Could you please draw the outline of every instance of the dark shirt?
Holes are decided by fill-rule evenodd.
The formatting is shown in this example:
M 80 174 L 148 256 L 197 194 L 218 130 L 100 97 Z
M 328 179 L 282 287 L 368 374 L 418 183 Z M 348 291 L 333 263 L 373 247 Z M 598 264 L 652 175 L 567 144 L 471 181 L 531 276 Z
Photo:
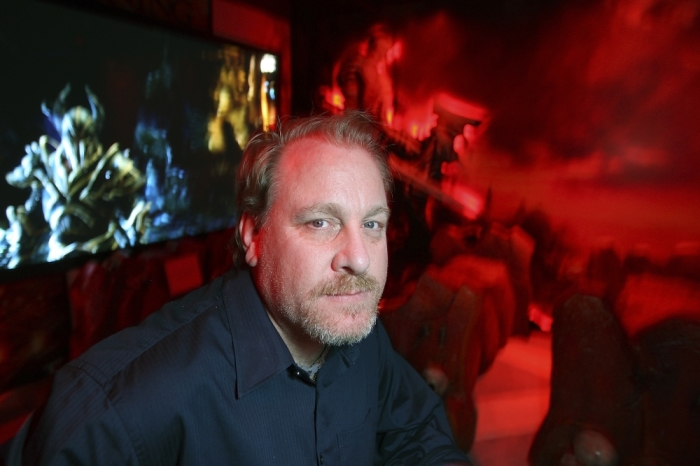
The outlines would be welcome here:
M 442 464 L 468 460 L 454 445 L 442 404 L 414 370 L 393 351 L 384 329 L 379 325 L 359 344 L 332 348 L 314 383 L 294 362 L 291 354 L 269 318 L 247 272 L 232 272 L 153 314 L 141 324 L 110 337 L 58 371 L 50 399 L 25 448 L 25 464 L 156 465 L 204 465 L 233 464 L 257 466 L 279 464 L 299 465 Z

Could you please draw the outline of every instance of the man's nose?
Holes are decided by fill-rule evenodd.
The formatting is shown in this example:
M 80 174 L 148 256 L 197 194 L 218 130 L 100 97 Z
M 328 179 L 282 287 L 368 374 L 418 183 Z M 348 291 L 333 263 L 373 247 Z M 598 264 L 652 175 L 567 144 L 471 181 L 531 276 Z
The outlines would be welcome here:
M 343 271 L 354 274 L 361 274 L 368 270 L 370 263 L 370 256 L 365 243 L 366 239 L 361 231 L 347 228 L 341 233 L 339 240 L 339 246 L 336 252 L 331 265 L 333 270 L 337 272 Z

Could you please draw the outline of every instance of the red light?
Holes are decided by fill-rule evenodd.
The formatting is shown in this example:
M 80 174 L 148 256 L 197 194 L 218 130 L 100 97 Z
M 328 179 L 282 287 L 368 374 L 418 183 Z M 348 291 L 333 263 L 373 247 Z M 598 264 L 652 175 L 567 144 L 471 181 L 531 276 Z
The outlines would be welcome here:
M 465 137 L 461 135 L 458 135 L 454 138 L 453 143 L 453 149 L 457 154 L 461 154 L 465 148 Z
M 552 316 L 549 315 L 540 309 L 538 305 L 533 303 L 529 305 L 528 310 L 528 316 L 529 320 L 537 325 L 544 332 L 550 332 L 552 326 L 553 320 Z
M 401 42 L 397 41 L 392 46 L 386 53 L 386 60 L 389 65 L 401 58 L 402 50 L 402 46 Z
M 452 192 L 453 197 L 465 208 L 464 213 L 467 218 L 473 219 L 477 218 L 478 214 L 481 212 L 483 203 L 481 198 L 476 194 L 472 192 L 467 188 L 461 185 L 455 185 Z
M 451 113 L 462 117 L 472 119 L 472 120 L 483 121 L 487 116 L 487 111 L 482 107 L 462 100 L 445 93 L 439 93 L 435 98 L 435 103 Z
M 336 107 L 342 109 L 344 108 L 344 98 L 341 93 L 337 92 L 333 92 L 332 95 L 332 105 Z
M 460 178 L 461 170 L 457 162 L 452 163 L 445 163 L 441 168 L 444 177 L 440 187 L 442 191 L 456 201 L 461 207 L 461 214 L 470 219 L 476 219 L 482 213 L 484 206 L 484 201 L 482 196 L 464 184 Z
M 340 89 L 336 87 L 332 88 L 328 87 L 324 87 L 322 90 L 324 98 L 327 104 L 339 110 L 344 110 L 344 97 Z
M 365 41 L 358 46 L 358 53 L 362 56 L 367 56 L 368 52 L 369 45 L 367 41 Z

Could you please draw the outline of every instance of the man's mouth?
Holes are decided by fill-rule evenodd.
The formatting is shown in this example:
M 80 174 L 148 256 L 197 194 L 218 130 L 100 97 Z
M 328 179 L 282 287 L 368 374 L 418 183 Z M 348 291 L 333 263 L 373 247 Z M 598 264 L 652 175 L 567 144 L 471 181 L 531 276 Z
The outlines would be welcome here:
M 366 274 L 361 275 L 344 275 L 326 282 L 319 286 L 315 294 L 318 296 L 323 296 L 339 298 L 346 297 L 350 298 L 362 296 L 366 294 L 372 294 L 380 286 L 375 278 Z

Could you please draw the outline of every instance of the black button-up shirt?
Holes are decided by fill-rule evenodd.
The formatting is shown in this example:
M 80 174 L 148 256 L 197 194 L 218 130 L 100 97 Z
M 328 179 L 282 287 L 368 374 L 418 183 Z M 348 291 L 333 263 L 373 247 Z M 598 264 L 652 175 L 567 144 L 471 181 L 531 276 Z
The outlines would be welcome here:
M 381 324 L 360 344 L 331 348 L 315 382 L 294 364 L 293 358 L 266 313 L 248 273 L 233 271 L 207 286 L 165 306 L 136 327 L 129 328 L 100 343 L 58 371 L 50 399 L 24 450 L 27 464 L 162 465 L 269 465 L 278 464 L 301 465 L 441 464 L 468 459 L 454 446 L 442 403 L 408 364 L 393 351 Z

